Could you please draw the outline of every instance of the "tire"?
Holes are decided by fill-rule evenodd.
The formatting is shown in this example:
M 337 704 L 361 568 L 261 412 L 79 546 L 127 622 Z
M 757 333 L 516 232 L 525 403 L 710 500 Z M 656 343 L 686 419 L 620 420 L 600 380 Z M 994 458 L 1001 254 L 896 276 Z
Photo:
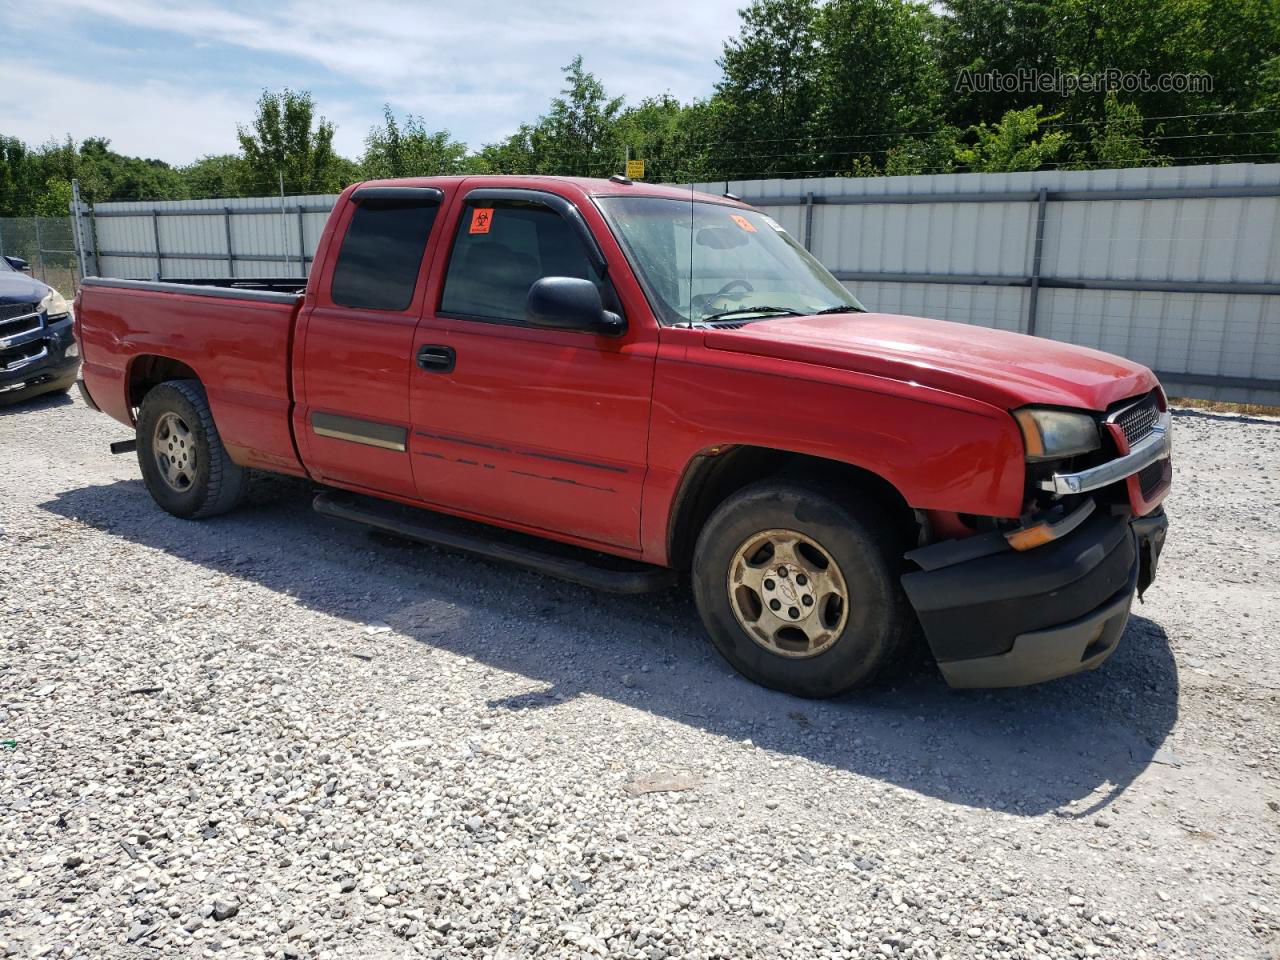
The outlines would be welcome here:
M 761 685 L 806 698 L 826 698 L 867 685 L 909 660 L 914 619 L 898 579 L 903 567 L 901 537 L 883 517 L 884 509 L 874 502 L 854 502 L 826 487 L 785 480 L 755 482 L 729 498 L 714 511 L 701 531 L 694 551 L 693 586 L 697 606 L 714 646 L 737 671 Z M 761 604 L 784 604 L 771 620 Z M 837 601 L 843 582 L 845 601 Z M 755 588 L 745 585 L 762 576 Z M 774 630 L 784 616 L 790 621 Z
M 169 513 L 185 519 L 200 519 L 228 512 L 240 503 L 247 491 L 248 471 L 232 462 L 222 443 L 212 416 L 204 389 L 198 380 L 174 380 L 159 384 L 146 394 L 139 410 L 136 431 L 138 461 L 146 485 L 154 500 Z M 166 462 L 179 472 L 173 483 L 167 478 Z

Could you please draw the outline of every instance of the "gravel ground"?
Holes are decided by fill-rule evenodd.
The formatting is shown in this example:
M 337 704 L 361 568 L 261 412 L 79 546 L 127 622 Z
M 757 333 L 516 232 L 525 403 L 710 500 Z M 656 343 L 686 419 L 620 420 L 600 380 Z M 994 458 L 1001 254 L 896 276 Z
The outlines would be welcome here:
M 740 679 L 708 648 L 686 595 L 617 598 L 378 536 L 313 515 L 303 484 L 273 483 L 247 510 L 204 523 L 178 521 L 151 504 L 133 460 L 106 452 L 127 430 L 61 397 L 0 413 L 0 741 L 0 840 L 0 957 L 576 957 L 677 958 L 973 957 L 1264 958 L 1280 957 L 1280 590 L 1280 422 L 1200 413 L 1178 415 L 1171 537 L 1158 579 L 1114 657 L 1098 672 L 1026 690 L 950 692 L 930 667 L 892 689 L 816 704 L 765 691 Z

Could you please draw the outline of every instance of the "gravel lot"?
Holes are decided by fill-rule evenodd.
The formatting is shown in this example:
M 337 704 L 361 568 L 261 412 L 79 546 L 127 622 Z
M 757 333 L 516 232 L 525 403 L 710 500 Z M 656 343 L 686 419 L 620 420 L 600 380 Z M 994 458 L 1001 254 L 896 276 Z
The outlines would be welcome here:
M 1162 572 L 1113 659 L 1096 673 L 1014 692 L 950 692 L 930 667 L 893 689 L 817 704 L 768 692 L 739 679 L 708 647 L 686 595 L 621 599 L 367 533 L 312 514 L 306 485 L 275 482 L 241 513 L 194 525 L 161 513 L 143 489 L 135 460 L 106 451 L 128 431 L 77 402 L 57 397 L 0 412 L 0 734 L 0 826 L 0 957 L 528 957 L 961 957 L 1280 958 L 1280 422 L 1191 412 L 1176 417 L 1176 487 Z

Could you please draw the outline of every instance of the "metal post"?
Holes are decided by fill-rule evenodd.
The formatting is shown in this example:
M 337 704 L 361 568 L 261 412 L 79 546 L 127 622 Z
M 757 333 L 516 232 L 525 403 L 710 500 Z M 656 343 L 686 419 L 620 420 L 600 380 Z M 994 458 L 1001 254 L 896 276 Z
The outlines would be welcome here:
M 72 183 L 73 198 L 71 207 L 72 215 L 73 230 L 80 270 L 80 278 L 86 277 L 87 272 L 87 265 L 84 244 L 84 239 L 81 220 L 81 199 L 78 179 L 73 178 Z
M 1047 188 L 1041 187 L 1037 194 L 1037 210 L 1036 229 L 1033 253 L 1032 273 L 1030 278 L 1030 293 L 1028 303 L 1026 333 L 1033 336 L 1036 332 L 1038 301 L 1041 274 L 1042 256 L 1047 198 Z
M 4 254 L 3 233 L 0 229 L 0 256 L 1 258 Z
M 805 194 L 804 243 L 804 247 L 807 251 L 812 252 L 812 239 L 814 195 L 811 191 Z
M 33 218 L 35 233 L 35 256 L 40 266 L 41 281 L 47 281 L 47 272 L 44 268 L 44 262 L 41 237 L 40 232 L 40 218 L 38 215 Z M 32 275 L 34 276 L 35 272 L 33 268 Z
M 224 222 L 226 246 L 226 256 L 228 267 L 228 274 L 230 278 L 235 278 L 234 256 L 232 236 L 231 219 L 232 212 L 230 207 L 224 207 Z
M 284 275 L 288 277 L 289 271 L 289 255 L 287 249 L 287 215 L 285 205 L 283 171 L 282 168 L 279 172 L 280 206 L 282 221 L 282 234 L 281 238 L 282 242 L 281 246 L 284 256 Z
M 98 245 L 98 238 L 96 228 L 96 212 L 95 207 L 91 205 L 89 211 L 89 221 L 90 237 L 93 253 L 93 272 L 95 276 L 100 274 L 101 268 L 101 257 Z
M 156 280 L 162 280 L 162 255 L 159 226 L 159 218 L 157 209 L 153 208 L 152 215 L 153 232 L 155 248 L 155 256 L 157 263 L 156 276 Z
M 307 277 L 305 240 L 304 231 L 304 213 L 302 204 L 297 204 L 297 222 L 300 276 Z

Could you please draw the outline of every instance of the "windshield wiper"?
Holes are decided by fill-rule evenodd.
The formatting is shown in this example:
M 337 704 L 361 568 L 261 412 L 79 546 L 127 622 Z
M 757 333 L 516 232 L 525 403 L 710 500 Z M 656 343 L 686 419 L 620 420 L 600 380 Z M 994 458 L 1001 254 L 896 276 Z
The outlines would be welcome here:
M 839 305 L 816 311 L 813 315 L 821 315 L 843 313 L 866 312 L 864 308 L 852 305 Z
M 701 322 L 706 323 L 734 316 L 754 314 L 774 314 L 798 316 L 804 316 L 803 312 L 784 307 L 765 305 L 737 308 L 700 318 Z

